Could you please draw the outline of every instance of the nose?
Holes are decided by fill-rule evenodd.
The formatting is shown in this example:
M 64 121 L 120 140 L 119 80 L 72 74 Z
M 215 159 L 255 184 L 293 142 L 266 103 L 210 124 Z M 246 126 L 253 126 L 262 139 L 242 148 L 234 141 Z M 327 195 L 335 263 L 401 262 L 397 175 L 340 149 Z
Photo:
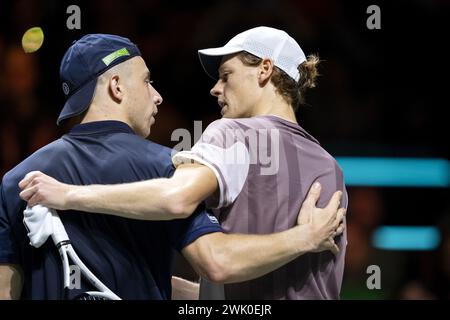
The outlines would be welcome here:
M 221 81 L 217 81 L 213 88 L 210 90 L 210 94 L 213 96 L 218 97 L 221 93 L 222 90 L 221 89 L 219 83 Z
M 163 98 L 161 96 L 157 95 L 155 95 L 154 98 L 154 102 L 156 106 L 158 106 L 163 102 Z
M 154 92 L 153 97 L 153 101 L 156 106 L 160 106 L 158 105 L 162 104 L 163 100 L 162 96 L 161 96 L 157 90 L 153 88 Z

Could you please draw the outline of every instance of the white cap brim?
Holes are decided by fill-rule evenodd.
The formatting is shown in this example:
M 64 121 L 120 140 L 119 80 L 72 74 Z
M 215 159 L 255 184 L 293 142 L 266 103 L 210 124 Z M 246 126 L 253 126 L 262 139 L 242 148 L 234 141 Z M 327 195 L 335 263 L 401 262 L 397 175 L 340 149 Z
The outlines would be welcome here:
M 222 57 L 228 55 L 236 53 L 243 51 L 242 47 L 227 46 L 222 47 L 212 48 L 198 50 L 198 52 L 200 61 L 206 73 L 212 78 L 217 80 L 218 76 L 218 69 L 220 65 Z

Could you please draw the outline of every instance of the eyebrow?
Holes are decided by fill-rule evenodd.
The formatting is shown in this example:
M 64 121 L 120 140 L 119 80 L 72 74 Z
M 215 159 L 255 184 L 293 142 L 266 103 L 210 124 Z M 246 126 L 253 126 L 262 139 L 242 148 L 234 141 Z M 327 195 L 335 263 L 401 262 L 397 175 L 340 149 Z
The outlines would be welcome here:
M 149 70 L 147 70 L 144 75 L 146 76 L 144 77 L 150 79 L 150 76 L 151 74 Z
M 225 72 L 230 70 L 225 66 L 225 67 L 222 65 L 221 65 L 218 70 L 218 74 L 220 75 Z

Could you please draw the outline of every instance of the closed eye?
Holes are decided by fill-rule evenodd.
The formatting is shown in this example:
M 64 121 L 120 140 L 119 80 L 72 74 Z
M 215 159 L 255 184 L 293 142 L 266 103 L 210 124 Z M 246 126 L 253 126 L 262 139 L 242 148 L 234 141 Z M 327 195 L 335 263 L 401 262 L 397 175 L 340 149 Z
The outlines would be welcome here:
M 220 79 L 224 82 L 226 82 L 228 79 L 229 73 L 224 73 L 220 75 Z

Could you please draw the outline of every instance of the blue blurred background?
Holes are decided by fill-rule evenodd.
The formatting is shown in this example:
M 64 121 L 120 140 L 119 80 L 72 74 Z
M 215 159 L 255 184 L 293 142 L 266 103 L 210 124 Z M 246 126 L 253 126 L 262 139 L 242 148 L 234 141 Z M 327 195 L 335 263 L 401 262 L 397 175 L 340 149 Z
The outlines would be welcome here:
M 220 116 L 216 101 L 208 93 L 214 82 L 204 74 L 197 58 L 197 49 L 222 45 L 234 35 L 248 28 L 263 25 L 284 29 L 299 42 L 306 54 L 317 53 L 323 59 L 317 88 L 308 93 L 305 106 L 297 112 L 298 122 L 320 142 L 343 166 L 349 192 L 348 229 L 349 240 L 342 299 L 448 299 L 450 295 L 450 243 L 449 168 L 448 117 L 444 116 L 447 101 L 441 98 L 446 92 L 448 80 L 444 80 L 448 54 L 441 44 L 448 29 L 446 17 L 449 11 L 449 2 L 442 0 L 416 1 L 349 1 L 323 0 L 308 1 L 288 0 L 142 1 L 132 0 L 60 1 L 26 0 L 6 1 L 0 2 L 0 177 L 33 152 L 66 132 L 70 128 L 56 126 L 56 118 L 64 102 L 58 71 L 61 57 L 73 41 L 88 33 L 112 33 L 128 37 L 139 46 L 152 73 L 154 85 L 163 96 L 164 102 L 159 111 L 150 139 L 168 146 L 177 145 L 170 138 L 172 131 L 178 128 L 193 130 L 195 120 L 203 120 L 203 128 Z M 46 35 L 43 45 L 36 53 L 26 54 L 20 46 L 23 32 L 34 26 L 40 26 Z M 75 3 L 81 8 L 81 30 L 70 30 L 66 27 L 67 7 Z M 366 10 L 373 3 L 381 8 L 381 30 L 369 30 L 365 24 L 369 15 Z M 381 289 L 368 290 L 366 268 L 375 264 L 381 269 Z M 176 272 L 189 278 L 193 275 L 181 263 Z

